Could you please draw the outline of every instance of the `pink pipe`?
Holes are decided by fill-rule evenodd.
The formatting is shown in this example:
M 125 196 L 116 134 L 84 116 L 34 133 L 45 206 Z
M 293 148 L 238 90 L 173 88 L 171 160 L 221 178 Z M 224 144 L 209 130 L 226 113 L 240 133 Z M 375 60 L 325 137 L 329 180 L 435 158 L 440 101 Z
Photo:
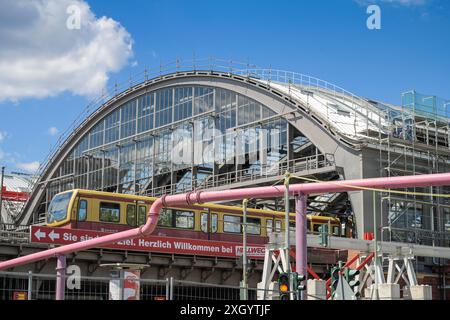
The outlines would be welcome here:
M 185 194 L 164 196 L 156 200 L 150 208 L 146 224 L 137 228 L 108 235 L 85 241 L 62 246 L 6 261 L 0 263 L 0 271 L 9 268 L 57 256 L 59 254 L 65 254 L 102 246 L 128 239 L 145 236 L 151 234 L 155 229 L 158 219 L 160 209 L 165 206 L 188 205 L 192 206 L 197 203 L 211 202 L 225 200 L 237 200 L 247 198 L 265 198 L 280 197 L 284 195 L 285 186 L 270 186 L 268 187 L 260 187 L 219 191 L 196 191 Z M 445 173 L 441 174 L 432 174 L 411 176 L 349 180 L 343 181 L 297 184 L 289 185 L 289 191 L 292 196 L 301 193 L 308 194 L 317 193 L 353 191 L 357 189 L 347 186 L 360 187 L 379 188 L 383 189 L 392 188 L 450 185 L 450 173 Z
M 302 192 L 296 199 L 296 250 L 295 254 L 296 258 L 296 272 L 300 275 L 308 276 L 307 267 L 307 207 L 307 196 Z M 306 300 L 307 297 L 304 291 L 302 291 L 299 300 Z M 303 284 L 306 284 L 306 278 L 305 280 Z M 297 291 L 297 288 L 293 289 Z

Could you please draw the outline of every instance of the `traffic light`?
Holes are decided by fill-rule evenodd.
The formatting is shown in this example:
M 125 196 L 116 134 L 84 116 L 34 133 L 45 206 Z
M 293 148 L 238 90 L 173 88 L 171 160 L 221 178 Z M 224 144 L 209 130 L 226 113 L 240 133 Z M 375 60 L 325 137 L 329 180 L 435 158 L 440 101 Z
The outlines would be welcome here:
M 320 245 L 326 247 L 328 246 L 328 225 L 324 224 L 320 226 L 319 226 L 318 230 L 320 234 Z
M 333 300 L 334 296 L 335 291 L 336 291 L 340 276 L 339 274 L 340 272 L 340 268 L 336 267 L 333 267 L 331 271 L 331 285 L 330 283 L 331 291 L 331 296 Z
M 353 292 L 355 292 L 355 288 L 359 287 L 360 281 L 355 278 L 360 274 L 360 271 L 355 269 L 347 269 L 345 273 L 345 277 L 347 281 Z M 360 295 L 358 294 L 360 293 L 355 293 L 356 296 Z
M 280 300 L 290 300 L 290 288 L 289 277 L 289 273 L 280 273 L 278 279 L 279 290 Z

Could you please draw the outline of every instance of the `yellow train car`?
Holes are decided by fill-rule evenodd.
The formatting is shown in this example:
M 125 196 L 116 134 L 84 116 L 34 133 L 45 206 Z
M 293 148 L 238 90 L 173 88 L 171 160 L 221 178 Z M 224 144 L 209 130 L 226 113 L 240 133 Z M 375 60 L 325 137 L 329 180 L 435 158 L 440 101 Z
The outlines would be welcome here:
M 148 210 L 156 198 L 141 196 L 78 189 L 74 189 L 57 194 L 50 203 L 46 217 L 46 226 L 100 231 L 107 232 L 117 232 L 145 224 Z M 237 206 L 229 206 L 217 204 L 200 204 L 195 209 L 181 208 L 165 208 L 161 210 L 157 227 L 154 231 L 154 235 L 222 241 L 242 241 L 242 208 Z M 247 213 L 247 232 L 250 243 L 267 243 L 268 232 L 281 232 L 285 229 L 284 212 L 248 208 Z M 329 226 L 330 233 L 336 236 L 351 237 L 352 228 L 351 221 L 344 226 L 338 218 L 308 215 L 308 229 L 312 232 L 317 232 L 320 226 L 325 224 Z M 294 225 L 296 215 L 292 213 L 290 224 Z

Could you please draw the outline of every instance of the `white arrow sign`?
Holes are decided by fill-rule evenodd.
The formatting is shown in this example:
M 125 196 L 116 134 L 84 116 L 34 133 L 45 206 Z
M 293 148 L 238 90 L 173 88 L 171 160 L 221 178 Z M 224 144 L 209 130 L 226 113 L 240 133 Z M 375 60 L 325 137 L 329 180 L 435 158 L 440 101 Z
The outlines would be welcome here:
M 41 230 L 39 229 L 34 233 L 36 234 L 34 234 L 37 239 L 40 240 L 41 238 L 45 238 L 46 234 L 45 232 L 41 232 Z
M 56 239 L 59 239 L 60 237 L 59 233 L 55 233 L 55 231 L 53 230 L 49 233 L 48 237 L 53 241 Z

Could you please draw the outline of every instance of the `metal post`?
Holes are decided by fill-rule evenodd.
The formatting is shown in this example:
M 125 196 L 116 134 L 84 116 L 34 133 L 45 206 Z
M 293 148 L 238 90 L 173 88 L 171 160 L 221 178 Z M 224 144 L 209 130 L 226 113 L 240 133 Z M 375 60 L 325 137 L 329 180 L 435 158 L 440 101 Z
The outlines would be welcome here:
M 243 261 L 243 278 L 242 282 L 243 286 L 243 289 L 241 289 L 243 293 L 242 299 L 244 300 L 248 300 L 248 290 L 247 269 L 247 209 L 248 199 L 244 199 L 242 203 L 243 203 L 243 251 L 242 255 Z
M 375 283 L 374 281 L 371 297 L 372 295 L 372 300 L 379 300 L 378 289 L 378 271 L 379 273 L 378 266 L 378 239 L 377 235 L 376 216 L 376 194 L 374 190 L 373 193 L 373 220 L 374 242 L 375 253 L 374 260 L 374 271 Z
M 296 198 L 296 272 L 301 275 L 307 276 L 307 196 L 302 193 Z M 305 291 L 302 291 L 299 300 L 306 300 L 307 297 Z M 307 281 L 305 277 L 304 283 L 305 285 Z
M 290 174 L 287 170 L 285 173 L 284 186 L 285 184 L 285 234 L 286 264 L 286 268 L 285 272 L 287 272 L 289 276 L 289 283 L 290 299 L 293 299 L 294 295 L 293 284 L 290 261 L 290 241 L 289 236 L 290 238 L 289 218 L 290 214 L 289 197 L 289 184 Z
M 174 284 L 173 277 L 170 277 L 170 289 L 169 300 L 173 300 L 173 293 L 174 289 L 173 284 Z
M 170 285 L 169 278 L 166 278 L 166 292 L 165 297 L 166 295 L 166 300 L 169 300 L 170 298 Z
M 32 300 L 32 271 L 30 271 L 32 270 L 28 271 L 28 291 L 27 298 L 28 300 Z
M 3 196 L 3 192 L 4 178 L 5 166 L 2 166 L 1 171 L 0 191 L 0 226 L 2 223 L 2 208 Z
M 286 256 L 286 260 L 287 268 L 286 272 L 290 272 L 291 268 L 290 267 L 290 254 L 289 227 L 289 218 L 290 214 L 289 201 L 289 184 L 290 174 L 287 170 L 285 173 L 284 186 L 285 184 L 285 238 Z
M 64 255 L 57 255 L 57 260 L 56 275 L 57 273 L 56 282 L 56 300 L 64 300 L 65 298 L 65 284 L 66 264 L 66 256 Z

